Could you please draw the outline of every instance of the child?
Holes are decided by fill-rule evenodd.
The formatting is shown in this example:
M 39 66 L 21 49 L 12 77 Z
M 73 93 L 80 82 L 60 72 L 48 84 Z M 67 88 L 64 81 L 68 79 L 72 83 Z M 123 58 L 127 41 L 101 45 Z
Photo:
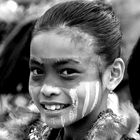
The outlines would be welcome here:
M 28 121 L 28 125 L 30 129 L 28 136 L 30 140 L 84 140 L 82 139 L 91 140 L 117 140 L 140 139 L 138 134 L 136 133 L 138 125 L 139 116 L 130 103 L 125 103 L 120 106 L 117 96 L 113 91 L 122 80 L 125 68 L 123 60 L 121 58 L 121 34 L 119 22 L 110 6 L 101 2 L 79 1 L 68 1 L 70 2 L 65 2 L 55 5 L 46 12 L 36 23 L 31 41 L 30 60 L 30 68 L 29 91 L 34 103 L 40 112 L 41 120 L 34 120 L 34 122 Z M 28 133 L 26 129 L 26 134 Z

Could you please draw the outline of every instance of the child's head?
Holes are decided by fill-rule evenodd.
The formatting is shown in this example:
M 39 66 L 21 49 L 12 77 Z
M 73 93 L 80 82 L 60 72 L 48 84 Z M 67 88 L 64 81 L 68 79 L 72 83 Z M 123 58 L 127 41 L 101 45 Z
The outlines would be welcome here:
M 60 127 L 69 125 L 78 121 L 87 115 L 87 120 L 94 121 L 100 112 L 101 111 L 106 109 L 107 91 L 113 91 L 122 79 L 124 70 L 124 64 L 120 58 L 120 50 L 121 38 L 120 25 L 118 20 L 115 16 L 110 6 L 102 3 L 96 2 L 72 1 L 58 4 L 49 9 L 37 22 L 33 33 L 33 37 L 31 43 L 30 70 L 31 69 L 29 85 L 29 90 L 34 102 L 40 110 L 42 118 L 50 127 Z

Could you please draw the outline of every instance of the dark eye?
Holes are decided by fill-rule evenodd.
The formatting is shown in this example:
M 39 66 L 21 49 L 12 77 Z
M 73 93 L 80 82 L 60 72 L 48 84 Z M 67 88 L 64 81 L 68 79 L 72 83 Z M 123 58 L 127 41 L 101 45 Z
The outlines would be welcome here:
M 36 69 L 32 70 L 33 75 L 37 75 L 35 76 L 39 75 L 42 75 L 43 73 L 43 71 L 39 69 Z
M 71 79 L 69 78 L 73 79 L 76 78 L 76 75 L 77 77 L 80 72 L 74 69 L 70 68 L 67 68 L 60 71 L 60 76 L 64 78 L 68 78 Z
M 31 72 L 31 76 L 33 80 L 38 80 L 42 79 L 45 73 L 41 68 L 33 67 L 32 66 L 30 70 Z
M 62 74 L 65 75 L 71 75 L 76 73 L 76 71 L 72 69 L 66 69 L 62 71 Z

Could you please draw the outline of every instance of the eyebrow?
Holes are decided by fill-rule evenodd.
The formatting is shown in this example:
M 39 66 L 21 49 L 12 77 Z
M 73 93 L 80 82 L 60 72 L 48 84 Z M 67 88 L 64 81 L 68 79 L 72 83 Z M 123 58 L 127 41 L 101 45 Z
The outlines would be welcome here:
M 73 64 L 77 64 L 81 63 L 77 60 L 69 58 L 61 58 L 59 59 L 52 59 L 53 62 L 55 66 L 56 66 L 60 65 L 58 66 L 63 65 L 70 63 Z
M 32 64 L 43 65 L 44 62 L 50 62 L 55 66 L 65 65 L 69 63 L 74 64 L 78 64 L 81 62 L 76 59 L 68 58 L 44 58 L 40 59 L 42 58 L 31 57 L 30 60 L 29 64 Z
M 31 56 L 29 63 L 29 65 L 33 64 L 37 65 L 41 65 L 42 67 L 43 63 L 42 60 L 40 58 L 34 57 Z

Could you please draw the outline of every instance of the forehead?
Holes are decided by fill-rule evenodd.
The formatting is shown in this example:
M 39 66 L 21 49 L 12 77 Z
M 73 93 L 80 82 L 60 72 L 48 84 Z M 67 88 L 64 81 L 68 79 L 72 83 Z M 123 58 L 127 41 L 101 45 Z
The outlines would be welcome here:
M 31 42 L 31 55 L 41 58 L 61 58 L 88 58 L 92 56 L 93 58 L 93 48 L 91 46 L 87 47 L 89 43 L 81 41 L 78 42 L 74 40 L 69 36 L 62 34 L 58 34 L 55 32 L 40 32 L 40 33 L 34 36 Z

